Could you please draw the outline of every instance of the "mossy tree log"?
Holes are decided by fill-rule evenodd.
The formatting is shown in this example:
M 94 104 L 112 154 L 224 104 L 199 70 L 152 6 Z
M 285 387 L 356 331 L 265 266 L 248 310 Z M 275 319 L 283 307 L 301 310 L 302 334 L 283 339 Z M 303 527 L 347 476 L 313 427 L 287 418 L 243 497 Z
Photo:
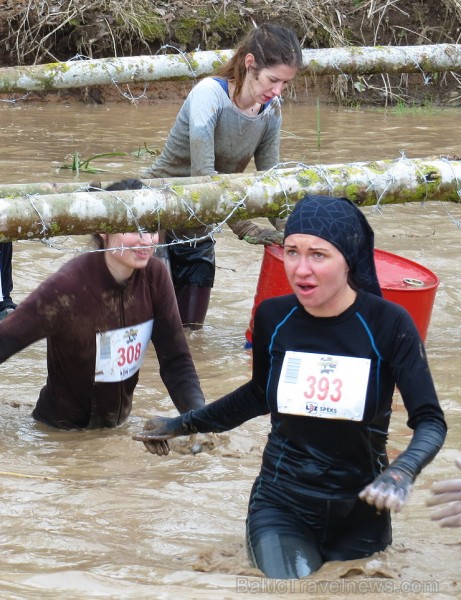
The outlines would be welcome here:
M 417 202 L 432 200 L 460 202 L 461 162 L 445 160 L 400 159 L 393 161 L 311 166 L 301 165 L 292 169 L 274 169 L 268 172 L 224 177 L 217 176 L 210 182 L 179 185 L 176 179 L 171 186 L 147 187 L 141 190 L 109 192 L 75 192 L 34 195 L 0 199 L 0 241 L 107 232 L 132 231 L 141 228 L 149 230 L 196 227 L 204 224 L 221 223 L 231 219 L 277 216 L 285 216 L 296 202 L 307 193 L 344 196 L 362 206 Z
M 40 65 L 0 68 L 0 93 L 43 91 L 90 86 L 154 81 L 170 79 L 188 79 L 205 76 L 214 72 L 219 65 L 228 60 L 232 56 L 233 50 L 219 50 L 217 51 L 198 51 L 193 53 L 113 58 L 60 62 Z M 349 47 L 320 49 L 303 49 L 303 61 L 304 67 L 301 72 L 307 75 L 329 75 L 352 74 L 360 75 L 382 73 L 440 72 L 461 70 L 461 44 L 436 44 L 432 45 L 406 46 Z
M 78 192 L 95 191 L 99 185 L 102 190 L 114 181 L 100 182 L 97 184 L 94 182 L 85 182 L 71 181 L 69 182 L 39 182 L 12 184 L 0 184 L 0 198 L 23 196 L 30 194 L 51 194 L 73 192 Z M 153 188 L 176 185 L 183 186 L 185 185 L 211 183 L 215 181 L 225 181 L 229 179 L 242 178 L 242 173 L 225 175 L 185 177 L 181 178 L 168 178 L 146 179 L 142 181 L 145 186 Z

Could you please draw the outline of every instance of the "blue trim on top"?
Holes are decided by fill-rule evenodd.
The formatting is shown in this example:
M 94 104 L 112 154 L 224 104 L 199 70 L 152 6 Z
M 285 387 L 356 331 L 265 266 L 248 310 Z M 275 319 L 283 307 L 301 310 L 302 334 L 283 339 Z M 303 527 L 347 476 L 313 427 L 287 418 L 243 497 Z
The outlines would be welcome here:
M 299 307 L 295 306 L 291 310 L 277 326 L 276 326 L 272 335 L 268 350 L 270 357 L 270 365 L 266 389 L 266 398 L 268 398 L 268 393 L 269 385 L 271 377 L 272 369 L 272 364 L 273 360 L 272 351 L 273 344 L 276 334 L 277 336 L 278 331 L 286 322 Z
M 225 92 L 228 97 L 229 95 L 229 91 L 228 80 L 223 78 L 216 77 L 212 77 L 212 79 L 219 83 L 222 88 Z
M 228 97 L 230 98 L 229 91 L 229 83 L 227 79 L 223 78 L 216 77 L 212 77 L 212 79 L 219 83 L 219 84 L 222 88 Z M 271 101 L 270 101 L 260 106 L 262 107 L 260 109 L 258 113 L 259 114 L 261 114 L 269 105 Z
M 380 353 L 376 345 L 372 332 L 369 327 L 363 316 L 357 311 L 355 314 L 362 324 L 368 336 L 371 343 L 373 349 L 377 357 L 377 382 L 376 397 L 376 401 L 379 402 L 380 394 L 381 367 L 382 366 L 383 358 Z

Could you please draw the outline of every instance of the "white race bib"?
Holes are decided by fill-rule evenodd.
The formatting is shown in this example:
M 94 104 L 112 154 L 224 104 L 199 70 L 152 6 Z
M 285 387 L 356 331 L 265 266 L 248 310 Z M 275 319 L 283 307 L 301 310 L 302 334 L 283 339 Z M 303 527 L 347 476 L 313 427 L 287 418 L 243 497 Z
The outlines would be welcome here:
M 153 319 L 143 323 L 125 328 L 118 329 L 96 334 L 96 349 L 95 382 L 113 382 L 126 380 L 140 369 L 152 334 L 153 324 Z
M 325 418 L 355 420 L 359 421 L 363 419 L 370 368 L 371 359 L 288 351 L 285 354 L 277 392 L 277 402 L 279 412 L 297 415 Z

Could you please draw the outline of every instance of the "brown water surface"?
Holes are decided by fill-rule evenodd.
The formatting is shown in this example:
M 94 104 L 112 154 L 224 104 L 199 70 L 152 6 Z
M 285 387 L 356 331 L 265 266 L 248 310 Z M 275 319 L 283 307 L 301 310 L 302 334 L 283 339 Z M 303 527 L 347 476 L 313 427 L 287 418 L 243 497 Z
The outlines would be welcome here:
M 175 413 L 160 380 L 153 350 L 146 358 L 131 417 L 124 426 L 111 431 L 59 432 L 35 424 L 30 415 L 46 373 L 45 341 L 39 342 L 2 364 L 0 417 L 1 429 L 1 532 L 0 597 L 12 599 L 47 598 L 220 599 L 242 597 L 245 593 L 263 597 L 359 598 L 368 593 L 381 600 L 393 593 L 410 598 L 459 598 L 460 530 L 446 530 L 431 521 L 425 502 L 432 480 L 456 476 L 452 461 L 460 452 L 461 425 L 460 288 L 461 206 L 432 202 L 366 211 L 374 228 L 378 247 L 420 262 L 438 274 L 440 280 L 427 341 L 431 367 L 450 430 L 445 447 L 418 479 L 408 506 L 394 518 L 394 544 L 386 551 L 365 560 L 328 564 L 304 582 L 270 582 L 249 566 L 244 549 L 244 525 L 249 491 L 260 464 L 260 456 L 269 427 L 267 418 L 258 418 L 229 433 L 207 437 L 205 452 L 192 456 L 189 441 L 173 442 L 170 456 L 162 459 L 148 454 L 130 437 L 150 415 Z M 18 103 L 0 105 L 0 183 L 72 180 L 72 171 L 57 169 L 77 152 L 84 157 L 103 152 L 124 152 L 128 155 L 95 162 L 110 171 L 97 176 L 81 173 L 77 181 L 112 180 L 138 175 L 147 162 L 131 154 L 146 145 L 160 148 L 179 107 L 118 104 L 98 106 Z M 314 107 L 293 104 L 284 106 L 282 160 L 312 164 L 348 162 L 390 158 L 461 154 L 457 136 L 458 112 L 404 113 L 320 108 L 320 137 Z M 187 334 L 206 396 L 210 401 L 246 381 L 251 371 L 250 354 L 243 349 L 263 249 L 240 241 L 227 229 L 217 236 L 217 278 L 204 330 Z M 73 255 L 32 240 L 14 243 L 14 298 L 18 301 Z M 406 447 L 410 434 L 401 400 L 396 396 L 388 449 L 392 457 Z M 74 237 L 66 246 L 83 248 L 88 240 Z

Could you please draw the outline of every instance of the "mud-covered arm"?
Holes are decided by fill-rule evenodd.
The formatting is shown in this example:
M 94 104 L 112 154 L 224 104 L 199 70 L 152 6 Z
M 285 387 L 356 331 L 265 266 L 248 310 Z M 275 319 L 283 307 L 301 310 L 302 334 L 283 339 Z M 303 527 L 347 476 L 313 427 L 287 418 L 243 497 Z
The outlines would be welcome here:
M 276 98 L 268 109 L 268 121 L 266 129 L 256 149 L 254 156 L 255 164 L 257 171 L 266 171 L 279 163 L 280 132 L 281 122 L 280 103 Z M 283 240 L 283 236 L 278 232 L 283 232 L 285 220 L 277 218 L 269 219 L 275 230 L 271 228 L 262 227 L 250 220 L 240 220 L 227 223 L 231 229 L 239 238 L 254 244 L 281 244 Z
M 251 380 L 230 393 L 215 401 L 207 404 L 199 409 L 193 410 L 174 418 L 155 417 L 149 420 L 145 429 L 133 437 L 136 441 L 141 441 L 147 444 L 153 441 L 165 441 L 174 437 L 188 435 L 195 433 L 221 432 L 232 429 L 257 416 L 269 413 L 269 408 L 266 400 L 265 387 L 267 379 L 268 364 L 265 346 L 257 337 L 254 341 L 253 352 L 253 371 Z M 255 332 L 257 336 L 257 326 Z
M 440 406 L 430 371 L 424 347 L 414 324 L 409 315 L 404 315 L 397 326 L 393 344 L 394 350 L 391 360 L 396 382 L 408 413 L 408 425 L 414 432 L 407 448 L 369 485 L 359 494 L 361 498 L 379 509 L 386 508 L 398 511 L 403 507 L 409 496 L 413 482 L 424 467 L 432 461 L 441 448 L 445 440 L 447 428 L 443 412 Z
M 152 339 L 156 351 L 159 364 L 161 377 L 174 404 L 180 413 L 203 406 L 205 401 L 197 373 L 187 342 L 178 309 L 173 286 L 165 266 L 158 261 L 156 269 L 156 278 L 153 285 L 155 295 L 157 299 L 154 309 L 154 321 Z
M 51 336 L 62 329 L 62 324 L 69 322 L 69 302 L 65 295 L 58 282 L 58 275 L 54 274 L 28 295 L 8 317 L 0 322 L 0 364 L 13 355 L 37 341 Z
M 133 440 L 143 442 L 148 451 L 163 457 L 169 453 L 168 440 L 176 437 L 187 436 L 198 433 L 220 432 L 230 430 L 248 420 L 267 412 L 266 408 L 258 402 L 252 402 L 252 382 L 249 382 L 231 393 L 197 410 L 192 410 L 173 418 L 156 416 L 146 422 L 143 430 L 132 436 Z
M 408 499 L 412 485 L 420 471 L 433 459 L 443 445 L 446 434 L 446 429 L 440 421 L 423 421 L 416 429 L 406 450 L 402 453 L 369 485 L 359 494 L 360 498 L 370 504 L 374 505 L 380 510 L 385 508 L 399 512 Z
M 237 221 L 227 222 L 232 231 L 241 239 L 253 244 L 277 244 L 281 245 L 283 241 L 283 233 L 278 231 L 275 229 L 262 227 L 250 220 L 239 220 Z
M 442 421 L 438 420 L 424 420 L 416 428 L 407 449 L 403 452 L 391 463 L 390 468 L 399 470 L 405 473 L 414 481 L 423 468 L 433 460 L 443 445 L 446 437 L 446 427 Z
M 231 229 L 239 238 L 244 240 L 249 243 L 254 244 L 262 244 L 266 245 L 271 244 L 283 245 L 283 233 L 285 220 L 280 218 L 268 218 L 273 228 L 264 227 L 257 224 L 250 220 L 241 220 L 228 222 L 228 224 Z
M 218 88 L 210 87 L 198 86 L 190 92 L 188 107 L 189 115 L 189 138 L 190 146 L 191 176 L 213 175 L 217 173 L 215 166 L 215 132 L 217 124 L 221 111 L 220 92 Z
M 423 468 L 432 461 L 442 446 L 446 436 L 447 426 L 444 414 L 439 402 L 433 379 L 430 370 L 425 348 L 414 323 L 409 315 L 405 313 L 396 331 L 394 344 L 395 350 L 391 361 L 395 377 L 396 385 L 399 390 L 408 414 L 407 426 L 414 431 L 407 449 L 396 458 L 391 466 L 406 472 L 414 480 Z
M 177 417 L 169 418 L 157 416 L 148 420 L 143 431 L 132 436 L 134 440 L 143 442 L 150 451 L 159 454 L 165 454 L 167 446 L 156 446 L 160 442 L 165 442 L 174 437 L 190 435 L 196 433 L 220 432 L 230 430 L 251 419 L 269 412 L 265 391 L 269 366 L 268 362 L 266 344 L 259 339 L 258 332 L 258 326 L 255 326 L 255 336 L 253 348 L 253 371 L 251 380 L 225 396 L 198 409 L 189 411 Z

